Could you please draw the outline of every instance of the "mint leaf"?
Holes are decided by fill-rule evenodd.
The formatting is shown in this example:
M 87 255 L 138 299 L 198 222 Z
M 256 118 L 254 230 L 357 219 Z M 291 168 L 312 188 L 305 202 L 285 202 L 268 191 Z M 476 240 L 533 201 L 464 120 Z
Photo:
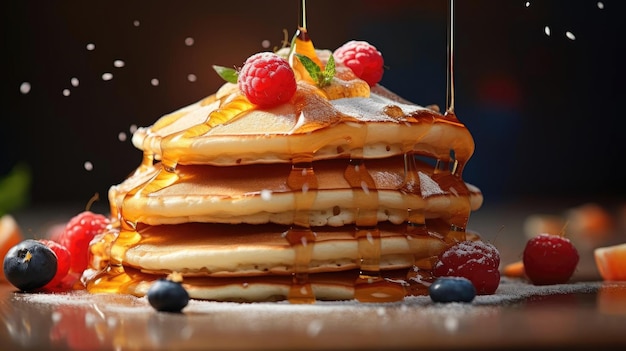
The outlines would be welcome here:
M 308 57 L 304 55 L 300 54 L 295 54 L 303 65 L 313 80 L 319 85 L 323 77 L 321 69 L 315 62 Z
M 221 78 L 228 82 L 236 84 L 237 82 L 238 77 L 238 73 L 235 69 L 221 66 L 213 65 L 213 68 Z
M 325 86 L 330 84 L 335 74 L 335 61 L 333 55 L 330 55 L 324 71 L 323 74 L 323 80 L 322 84 L 319 85 L 321 86 Z
M 306 56 L 299 54 L 295 54 L 303 65 L 313 80 L 320 88 L 326 86 L 330 84 L 335 74 L 335 63 L 334 58 L 331 54 L 325 68 L 323 72 L 320 67 L 313 60 Z

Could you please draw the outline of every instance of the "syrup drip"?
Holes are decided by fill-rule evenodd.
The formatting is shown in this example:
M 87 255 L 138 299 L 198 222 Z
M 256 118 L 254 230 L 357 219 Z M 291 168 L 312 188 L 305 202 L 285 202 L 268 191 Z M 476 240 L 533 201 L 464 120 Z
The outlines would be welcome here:
M 447 75 L 446 110 L 446 115 L 449 113 L 454 114 L 454 63 L 453 65 L 454 51 L 453 49 L 454 45 L 454 0 L 449 0 L 449 15 L 447 25 L 447 54 L 448 52 L 447 60 L 447 64 L 448 68 Z
M 344 173 L 344 177 L 352 188 L 353 201 L 357 209 L 355 237 L 358 241 L 358 248 L 360 259 L 360 271 L 354 287 L 355 299 L 362 302 L 378 302 L 397 301 L 403 299 L 405 295 L 404 288 L 400 285 L 384 279 L 381 275 L 380 270 L 381 244 L 380 232 L 377 225 L 378 192 L 374 181 L 366 168 L 362 155 L 362 150 L 355 150 Z
M 295 54 L 300 54 L 308 57 L 316 63 L 322 70 L 324 66 L 316 54 L 314 45 L 308 34 L 306 24 L 306 0 L 301 0 L 300 7 L 300 13 L 298 26 L 291 43 L 291 50 L 288 59 L 290 65 L 296 74 L 296 78 L 302 79 L 315 85 L 315 81 L 310 76 L 305 68 L 296 57 Z
M 465 233 L 467 224 L 471 210 L 471 206 L 469 198 L 469 191 L 466 184 L 461 177 L 462 171 L 464 167 L 464 163 L 454 158 L 454 154 L 452 151 L 450 160 L 437 160 L 434 172 L 432 178 L 440 185 L 442 189 L 449 191 L 463 199 L 464 205 L 454 213 L 451 213 L 449 219 L 450 227 L 448 233 L 445 237 L 446 242 L 453 243 L 459 241 L 464 241 L 466 237 Z
M 425 203 L 422 197 L 420 181 L 415 159 L 416 155 L 412 152 L 404 153 L 404 168 L 405 180 L 401 191 L 407 194 L 410 202 L 406 204 L 407 210 L 407 217 L 406 232 L 408 244 L 412 247 L 412 252 L 419 252 L 420 248 L 417 238 L 430 235 L 426 222 L 426 216 L 424 212 Z M 437 260 L 437 252 L 433 252 L 431 256 L 427 257 L 415 255 L 414 259 L 413 268 L 408 270 L 405 281 L 407 282 L 406 291 L 407 295 L 424 295 L 428 294 L 428 286 L 434 279 L 431 273 L 434 265 Z
M 88 280 L 85 285 L 87 290 L 91 293 L 133 293 L 130 287 L 141 283 L 125 273 L 123 265 L 123 256 L 129 246 L 138 243 L 141 238 L 140 234 L 136 232 L 127 230 L 122 230 L 118 233 L 114 230 L 103 234 L 90 245 L 90 261 L 91 267 L 99 270 L 99 272 Z
M 426 227 L 426 223 L 425 214 L 423 210 L 424 206 L 424 202 L 421 195 L 421 190 L 419 176 L 415 161 L 415 156 L 413 152 L 404 153 L 404 169 L 405 179 L 404 184 L 400 191 L 410 195 L 411 203 L 407 203 L 407 235 L 411 236 L 418 235 L 428 235 Z
M 222 106 L 210 113 L 205 123 L 199 124 L 182 132 L 185 138 L 190 139 L 207 133 L 211 129 L 219 125 L 224 124 L 233 120 L 240 116 L 245 112 L 253 109 L 255 105 L 250 102 L 244 95 L 238 94 L 237 96 Z
M 308 276 L 308 270 L 312 255 L 312 251 L 316 237 L 315 233 L 311 230 L 310 225 L 309 211 L 312 207 L 316 197 L 316 191 L 318 187 L 318 182 L 312 166 L 312 155 L 301 155 L 294 158 L 291 170 L 287 180 L 287 184 L 294 193 L 294 224 L 284 236 L 295 252 L 292 284 L 289 291 L 288 300 L 292 303 L 313 303 L 316 299 L 311 287 Z

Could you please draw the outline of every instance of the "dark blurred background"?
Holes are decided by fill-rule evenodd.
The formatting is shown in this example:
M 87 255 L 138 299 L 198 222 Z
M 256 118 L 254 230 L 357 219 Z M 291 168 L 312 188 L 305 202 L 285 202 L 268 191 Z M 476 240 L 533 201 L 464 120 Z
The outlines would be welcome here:
M 71 202 L 86 203 L 96 191 L 104 198 L 110 185 L 120 183 L 140 162 L 142 154 L 130 144 L 132 126 L 148 126 L 161 116 L 213 93 L 223 82 L 212 70 L 211 65 L 238 66 L 253 53 L 282 45 L 284 28 L 290 40 L 298 23 L 299 0 L 247 1 L 108 1 L 4 1 L 1 6 L 2 36 L 2 120 L 0 124 L 0 178 L 6 179 L 0 198 L 24 186 L 28 191 L 26 206 Z M 455 2 L 455 112 L 475 136 L 476 150 L 464 173 L 465 179 L 484 190 L 486 205 L 532 198 L 572 198 L 594 201 L 605 199 L 626 199 L 626 181 L 621 164 L 624 147 L 624 53 L 626 38 L 623 20 L 626 1 L 579 1 L 464 0 Z M 447 1 L 405 0 L 309 0 L 307 15 L 309 33 L 318 48 L 334 49 L 350 39 L 368 40 L 383 53 L 387 68 L 381 84 L 420 105 L 437 104 L 445 109 L 446 87 L 446 43 Z M 6 182 L 16 172 L 31 181 Z M 102 79 L 105 73 L 113 74 L 110 80 Z

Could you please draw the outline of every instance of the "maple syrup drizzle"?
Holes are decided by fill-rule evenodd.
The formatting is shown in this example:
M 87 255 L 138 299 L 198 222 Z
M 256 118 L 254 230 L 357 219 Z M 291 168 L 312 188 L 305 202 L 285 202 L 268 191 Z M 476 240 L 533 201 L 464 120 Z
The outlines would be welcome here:
M 454 56 L 454 0 L 449 0 L 448 16 L 449 14 L 447 25 L 447 73 L 446 110 L 446 114 L 450 113 L 454 114 L 454 64 L 453 60 Z
M 397 301 L 403 299 L 405 295 L 404 288 L 400 285 L 383 278 L 380 271 L 381 241 L 377 215 L 379 202 L 376 185 L 365 165 L 362 149 L 354 149 L 344 173 L 344 177 L 352 188 L 353 200 L 353 205 L 357 210 L 354 236 L 357 241 L 360 264 L 360 270 L 359 275 L 354 284 L 354 295 L 356 300 L 363 302 L 376 302 Z
M 289 293 L 288 300 L 293 303 L 313 303 L 316 299 L 313 293 L 308 277 L 308 271 L 316 236 L 310 226 L 310 210 L 315 202 L 318 185 L 318 181 L 314 171 L 312 160 L 314 155 L 297 155 L 292 161 L 292 166 L 287 181 L 288 187 L 293 191 L 294 201 L 294 217 L 293 224 L 288 230 L 285 235 L 286 240 L 294 250 L 295 256 L 294 255 L 293 280 Z
M 302 79 L 310 83 L 315 84 L 315 81 L 310 76 L 306 69 L 295 55 L 300 54 L 308 57 L 316 63 L 319 67 L 323 69 L 324 65 L 316 54 L 314 45 L 308 33 L 306 25 L 306 0 L 301 0 L 300 4 L 299 21 L 297 29 L 292 39 L 290 53 L 288 57 L 288 61 L 293 70 L 296 75 L 296 78 Z

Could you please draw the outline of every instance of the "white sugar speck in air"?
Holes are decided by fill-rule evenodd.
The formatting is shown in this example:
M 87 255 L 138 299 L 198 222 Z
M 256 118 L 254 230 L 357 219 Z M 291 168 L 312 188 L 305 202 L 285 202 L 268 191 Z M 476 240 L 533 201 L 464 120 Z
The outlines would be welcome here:
M 124 132 L 120 132 L 118 135 L 118 140 L 123 142 L 127 140 L 127 134 Z
M 134 20 L 133 22 L 133 26 L 135 27 L 139 27 L 140 25 L 140 21 L 138 20 Z
M 567 38 L 571 40 L 575 40 L 576 39 L 575 35 L 571 32 L 567 31 L 565 34 Z
M 194 39 L 192 37 L 189 37 L 185 38 L 185 45 L 188 46 L 193 46 L 194 44 Z
M 63 89 L 62 93 L 64 97 L 65 95 L 66 97 L 70 95 L 70 90 L 68 89 Z
M 597 6 L 599 9 L 604 9 L 604 5 L 603 2 L 599 2 L 598 1 Z
M 527 8 L 530 6 L 530 2 L 527 1 L 525 4 L 525 8 L 526 6 Z
M 158 86 L 159 84 L 159 80 L 155 78 L 152 78 L 150 82 L 152 86 Z
M 120 68 L 125 66 L 125 62 L 122 60 L 115 60 L 113 63 L 114 67 Z
M 188 74 L 187 77 L 188 81 L 191 82 L 195 82 L 197 80 L 197 76 L 194 74 Z
M 28 94 L 30 92 L 31 88 L 31 84 L 28 82 L 23 82 L 22 84 L 21 82 L 20 89 L 19 87 L 21 93 L 24 94 Z
M 550 36 L 551 33 L 550 28 L 549 26 L 545 26 L 544 29 L 544 33 L 548 36 Z
M 93 51 L 95 48 L 95 44 L 91 43 L 89 43 L 86 45 L 86 49 L 89 51 Z
M 135 133 L 138 127 L 137 125 L 133 124 L 131 126 L 130 124 L 129 130 L 131 133 Z
M 79 79 L 75 77 L 72 77 L 70 80 L 71 85 L 74 87 L 78 87 L 79 85 Z
M 269 40 L 265 39 L 267 40 L 263 40 L 261 44 L 263 48 L 269 48 L 271 44 Z
M 113 75 L 112 74 L 107 72 L 108 73 L 103 73 L 102 76 L 102 80 L 107 81 L 111 80 L 113 77 Z
M 88 171 L 94 170 L 93 169 L 93 165 L 90 161 L 86 161 L 84 164 L 84 169 Z

